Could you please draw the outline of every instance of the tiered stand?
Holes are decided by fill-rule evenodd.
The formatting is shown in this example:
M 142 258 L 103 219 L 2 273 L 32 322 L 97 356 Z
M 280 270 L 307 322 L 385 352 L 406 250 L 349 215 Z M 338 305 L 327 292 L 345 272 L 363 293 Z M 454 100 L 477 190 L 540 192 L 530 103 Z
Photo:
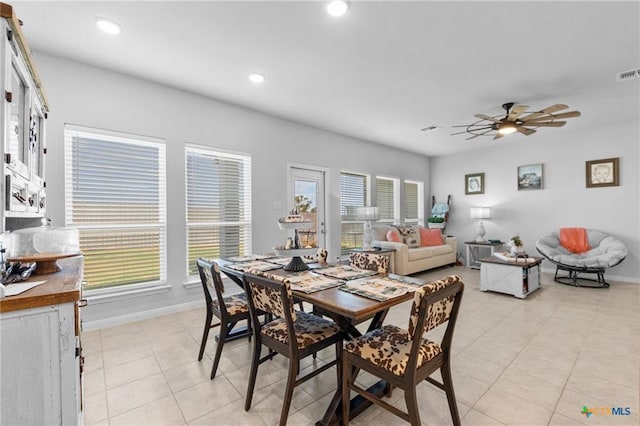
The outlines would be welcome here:
M 274 251 L 278 256 L 291 257 L 291 261 L 284 267 L 284 271 L 299 272 L 304 271 L 309 269 L 308 265 L 301 258 L 306 255 L 311 255 L 315 253 L 317 249 L 313 248 L 287 249 L 280 249 L 274 248 Z M 289 230 L 308 229 L 313 227 L 313 222 L 277 222 L 281 230 Z

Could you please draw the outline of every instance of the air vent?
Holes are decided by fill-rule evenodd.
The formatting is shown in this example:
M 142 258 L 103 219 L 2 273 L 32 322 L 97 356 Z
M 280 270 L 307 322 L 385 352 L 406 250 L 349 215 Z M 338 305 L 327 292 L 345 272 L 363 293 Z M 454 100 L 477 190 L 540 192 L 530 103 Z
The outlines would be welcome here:
M 640 68 L 636 68 L 631 70 L 622 72 L 617 74 L 617 80 L 618 82 L 622 82 L 636 79 L 640 79 Z
M 440 129 L 441 129 L 441 127 L 437 125 L 431 125 L 421 129 L 421 131 L 426 132 L 431 132 L 436 131 Z

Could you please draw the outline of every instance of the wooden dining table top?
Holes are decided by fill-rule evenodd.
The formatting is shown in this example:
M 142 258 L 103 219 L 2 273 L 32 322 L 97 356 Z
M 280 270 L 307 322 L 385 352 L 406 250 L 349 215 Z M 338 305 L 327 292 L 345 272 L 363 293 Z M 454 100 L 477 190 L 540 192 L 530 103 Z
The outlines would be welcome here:
M 379 301 L 340 290 L 338 286 L 311 293 L 306 293 L 293 290 L 293 294 L 296 299 L 307 302 L 324 311 L 338 315 L 356 324 L 370 318 L 377 313 L 388 309 L 409 300 L 413 299 L 413 292 L 408 292 L 404 294 L 385 301 Z M 222 272 L 223 272 L 242 287 L 242 282 L 243 272 L 227 267 L 234 263 L 223 259 L 215 259 Z M 286 271 L 282 268 L 270 270 L 269 273 L 286 276 L 290 273 Z M 417 282 L 424 282 L 423 280 L 391 274 L 388 277 L 407 279 Z

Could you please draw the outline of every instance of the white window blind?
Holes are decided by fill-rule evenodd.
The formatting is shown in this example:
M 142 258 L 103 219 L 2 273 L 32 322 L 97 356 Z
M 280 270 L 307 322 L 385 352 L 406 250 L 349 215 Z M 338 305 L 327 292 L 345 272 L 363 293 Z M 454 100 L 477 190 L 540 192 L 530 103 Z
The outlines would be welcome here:
M 187 247 L 187 276 L 195 275 L 198 271 L 194 261 L 199 257 L 215 258 L 250 254 L 252 250 L 251 221 L 251 156 L 220 152 L 203 147 L 187 146 L 185 155 L 186 163 L 186 213 Z
M 404 222 L 416 224 L 421 223 L 424 218 L 423 216 L 424 206 L 423 183 L 415 181 L 405 180 L 404 185 L 405 202 L 404 207 Z
M 362 247 L 363 225 L 362 221 L 357 221 L 356 208 L 368 205 L 369 198 L 368 189 L 368 176 L 359 174 L 345 172 L 341 172 L 340 181 L 340 203 L 341 225 L 341 255 L 345 255 L 349 253 L 350 249 Z
M 399 179 L 381 177 L 377 176 L 376 179 L 376 206 L 379 208 L 380 222 L 393 223 L 398 222 L 400 217 L 399 210 L 399 196 L 398 192 L 399 186 Z
M 166 280 L 166 208 L 165 145 L 161 140 L 67 125 L 65 129 L 65 207 L 66 225 L 78 229 L 80 234 L 80 248 L 84 255 L 84 277 L 87 289 L 94 289 L 144 283 L 159 283 Z

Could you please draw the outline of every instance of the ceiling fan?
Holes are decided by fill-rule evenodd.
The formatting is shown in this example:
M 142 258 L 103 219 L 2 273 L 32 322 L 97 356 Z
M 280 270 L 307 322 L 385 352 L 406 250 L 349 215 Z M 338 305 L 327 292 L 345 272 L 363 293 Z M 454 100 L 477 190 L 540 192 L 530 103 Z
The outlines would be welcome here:
M 501 105 L 506 112 L 505 116 L 491 116 L 484 114 L 476 114 L 475 117 L 481 119 L 469 125 L 459 125 L 451 127 L 464 127 L 465 130 L 450 134 L 455 135 L 467 133 L 471 135 L 466 140 L 473 139 L 480 136 L 493 136 L 494 140 L 512 133 L 518 132 L 528 136 L 536 132 L 536 129 L 540 127 L 563 127 L 566 123 L 565 119 L 574 117 L 578 117 L 582 114 L 578 111 L 572 111 L 556 114 L 556 112 L 569 108 L 566 104 L 556 104 L 538 111 L 526 111 L 529 107 L 525 105 L 516 105 L 512 101 Z

